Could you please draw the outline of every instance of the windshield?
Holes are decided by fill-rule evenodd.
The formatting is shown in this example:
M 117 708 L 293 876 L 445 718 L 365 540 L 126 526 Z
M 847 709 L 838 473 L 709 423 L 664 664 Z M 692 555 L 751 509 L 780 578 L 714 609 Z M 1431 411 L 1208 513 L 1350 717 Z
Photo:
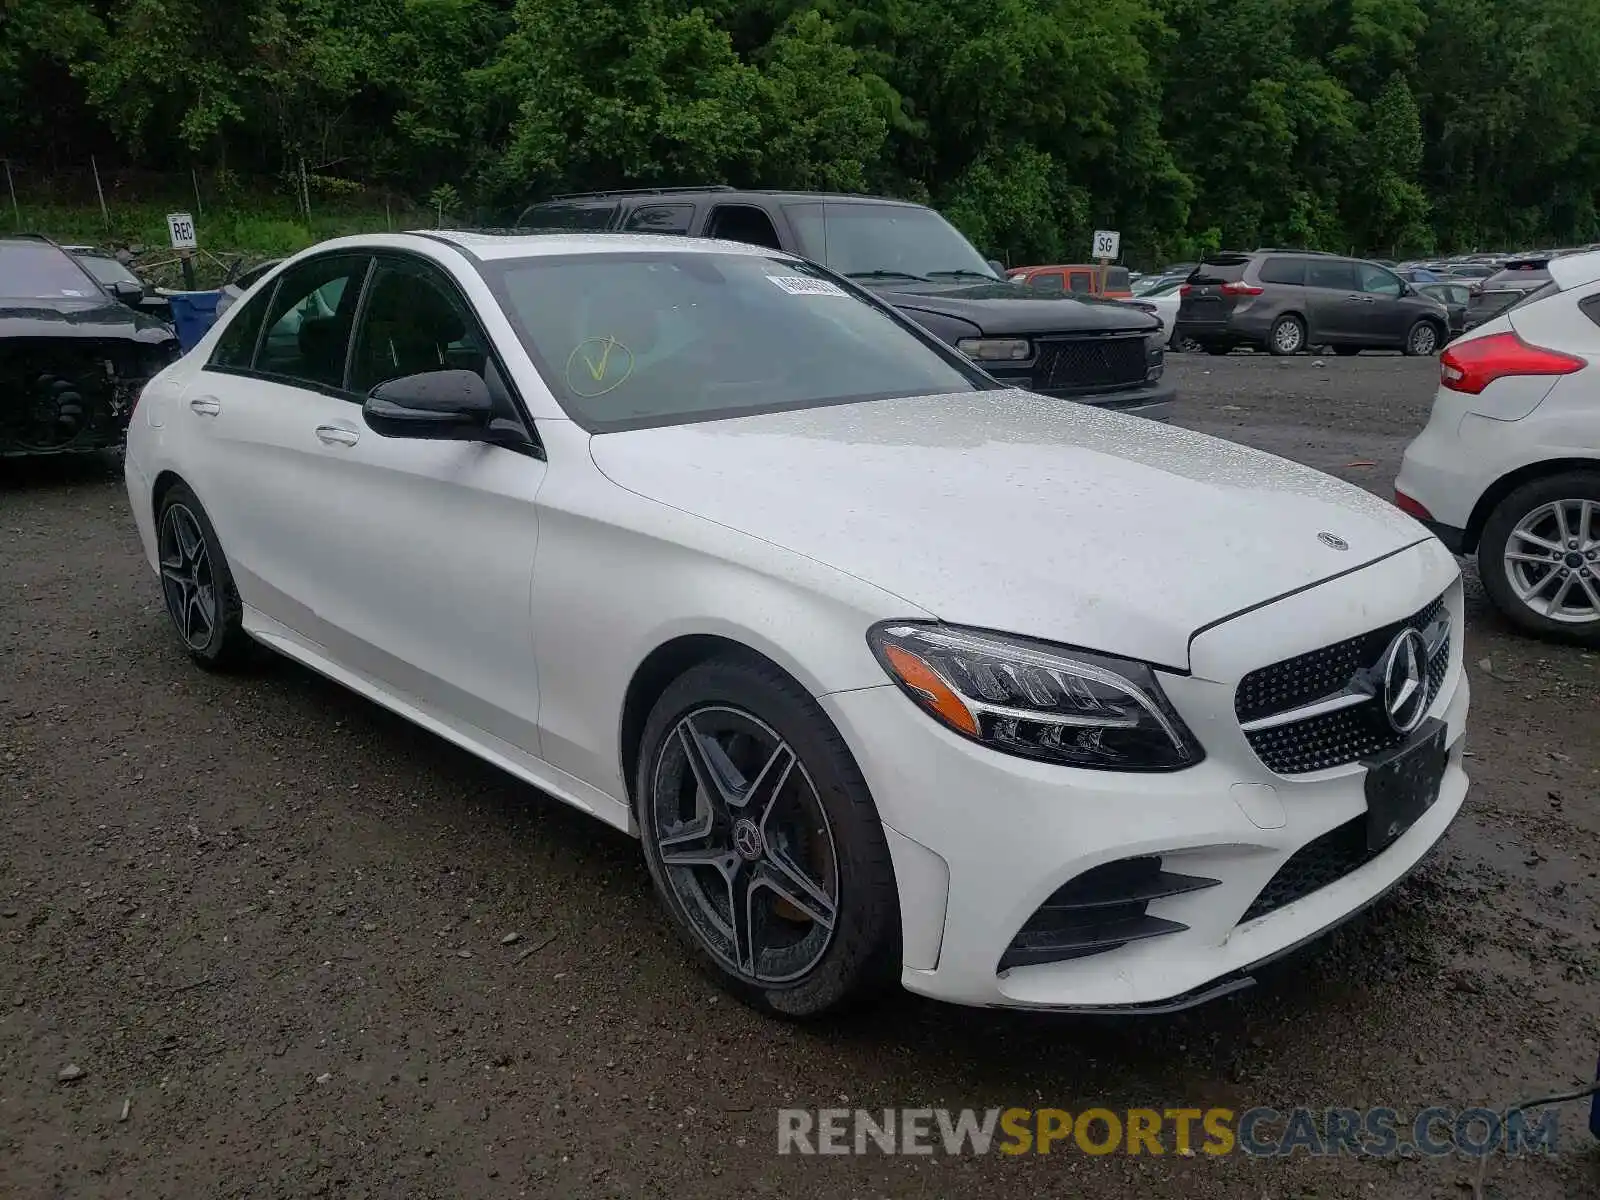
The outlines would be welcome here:
M 47 242 L 0 242 L 0 296 L 12 299 L 99 299 L 101 293 L 94 280 L 81 269 L 75 259 Z
M 949 282 L 970 278 L 994 281 L 999 278 L 965 237 L 936 212 L 919 206 L 841 201 L 807 202 L 784 205 L 803 255 L 854 278 L 908 278 L 914 280 Z
M 608 431 L 896 397 L 967 392 L 997 386 L 952 353 L 948 358 L 883 310 L 798 261 L 762 255 L 649 252 L 621 252 L 487 262 L 481 269 L 548 385 L 569 416 L 592 432 Z
M 108 286 L 119 283 L 129 283 L 142 288 L 143 284 L 133 272 L 115 259 L 97 255 L 77 255 L 78 261 L 101 283 Z
M 1186 280 L 1182 277 L 1166 279 L 1159 279 L 1152 281 L 1147 287 L 1142 280 L 1140 285 L 1134 288 L 1134 296 L 1144 298 L 1156 297 L 1169 294 L 1181 286 Z

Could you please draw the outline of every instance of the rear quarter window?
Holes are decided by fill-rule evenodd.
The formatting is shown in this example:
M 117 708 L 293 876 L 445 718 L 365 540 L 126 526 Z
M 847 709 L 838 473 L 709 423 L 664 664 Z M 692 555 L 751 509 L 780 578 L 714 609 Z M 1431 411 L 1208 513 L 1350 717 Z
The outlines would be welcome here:
M 1294 285 L 1303 285 L 1305 280 L 1305 260 L 1282 257 L 1271 257 L 1264 261 L 1259 272 L 1260 281 L 1266 283 Z
M 1115 291 L 1124 291 L 1131 290 L 1131 281 L 1129 272 L 1126 268 L 1113 266 L 1106 269 L 1105 280 L 1105 289 Z
M 605 203 L 553 201 L 530 206 L 519 219 L 518 224 L 525 228 L 594 231 L 609 229 L 620 205 L 614 203 Z

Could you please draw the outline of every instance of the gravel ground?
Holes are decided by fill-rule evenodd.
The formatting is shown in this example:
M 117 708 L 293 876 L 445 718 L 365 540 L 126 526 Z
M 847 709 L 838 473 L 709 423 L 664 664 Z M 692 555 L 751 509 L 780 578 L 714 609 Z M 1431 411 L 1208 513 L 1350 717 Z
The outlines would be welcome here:
M 654 903 L 634 844 L 284 661 L 237 679 L 203 676 L 178 652 L 139 556 L 118 478 L 99 468 L 0 465 L 0 947 L 0 1196 L 431 1196 L 1222 1197 L 1464 1197 L 1476 1167 L 1462 1158 L 1369 1160 L 1047 1156 L 798 1158 L 774 1153 L 777 1106 L 1352 1107 L 1500 1106 L 1590 1078 L 1600 1039 L 1595 979 L 1600 973 L 1600 655 L 1525 641 L 1497 621 L 1471 578 L 1467 656 L 1474 692 L 1468 808 L 1437 855 L 1386 903 L 1241 995 L 1171 1019 L 1066 1019 L 967 1011 L 902 997 L 830 1029 L 792 1029 L 726 1001 L 685 963 Z M 1434 363 L 1388 357 L 1328 360 L 1180 357 L 1180 423 L 1276 451 L 1384 492 L 1432 394 Z M 1575 1105 L 1563 1113 L 1561 1154 L 1490 1163 L 1486 1194 L 1527 1200 L 1600 1195 L 1600 1158 Z

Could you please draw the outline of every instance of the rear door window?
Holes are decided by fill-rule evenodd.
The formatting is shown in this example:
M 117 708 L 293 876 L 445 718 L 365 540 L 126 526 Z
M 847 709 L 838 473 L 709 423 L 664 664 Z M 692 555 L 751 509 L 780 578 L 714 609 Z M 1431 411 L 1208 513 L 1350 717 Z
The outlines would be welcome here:
M 1355 263 L 1344 260 L 1307 260 L 1307 286 L 1348 291 L 1360 291 L 1360 282 Z
M 1260 281 L 1265 283 L 1302 286 L 1305 281 L 1305 263 L 1303 259 L 1283 257 L 1269 257 L 1262 264 L 1259 274 Z
M 266 327 L 254 360 L 255 371 L 314 388 L 342 390 L 356 302 L 371 261 L 366 255 L 331 255 L 307 261 L 287 271 L 280 279 L 266 314 Z
M 1131 281 L 1128 269 L 1116 266 L 1110 266 L 1105 269 L 1105 287 L 1107 291 L 1131 291 Z
M 1091 294 L 1094 290 L 1091 272 L 1083 271 L 1075 271 L 1068 274 L 1068 286 L 1070 291 L 1075 294 Z
M 1064 292 L 1065 286 L 1063 273 L 1058 271 L 1037 272 L 1026 279 L 1026 285 L 1034 291 L 1052 294 L 1060 294 Z

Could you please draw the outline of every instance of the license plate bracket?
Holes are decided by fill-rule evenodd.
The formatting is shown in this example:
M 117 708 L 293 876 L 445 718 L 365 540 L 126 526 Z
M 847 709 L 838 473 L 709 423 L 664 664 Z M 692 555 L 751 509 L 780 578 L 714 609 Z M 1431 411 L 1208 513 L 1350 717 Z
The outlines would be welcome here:
M 1428 721 L 1402 745 L 1381 755 L 1364 760 L 1367 770 L 1364 787 L 1367 804 L 1367 840 L 1369 850 L 1376 852 L 1386 848 L 1415 823 L 1437 800 L 1448 760 L 1445 722 L 1436 718 Z

